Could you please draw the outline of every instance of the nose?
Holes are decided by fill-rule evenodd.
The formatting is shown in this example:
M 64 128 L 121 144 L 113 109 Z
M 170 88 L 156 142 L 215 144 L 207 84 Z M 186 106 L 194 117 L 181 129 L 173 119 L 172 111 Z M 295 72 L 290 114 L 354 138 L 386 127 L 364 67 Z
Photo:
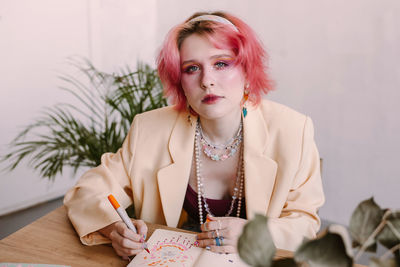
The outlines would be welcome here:
M 200 81 L 200 85 L 202 89 L 208 89 L 214 86 L 215 84 L 215 80 L 212 71 L 206 68 L 202 70 L 202 73 Z

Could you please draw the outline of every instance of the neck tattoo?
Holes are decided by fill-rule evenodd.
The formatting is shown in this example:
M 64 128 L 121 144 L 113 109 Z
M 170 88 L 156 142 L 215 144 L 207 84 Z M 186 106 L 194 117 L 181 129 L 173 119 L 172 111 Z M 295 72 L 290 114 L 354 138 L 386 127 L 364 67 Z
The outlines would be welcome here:
M 201 169 L 200 148 L 200 144 L 203 145 L 202 140 L 202 132 L 200 122 L 198 119 L 197 123 L 195 137 L 195 162 L 196 166 L 197 188 L 198 203 L 199 215 L 199 220 L 200 224 L 203 224 L 203 205 L 204 203 L 205 212 L 210 215 L 214 216 L 211 211 L 207 203 L 205 196 L 203 178 L 201 175 Z M 236 201 L 238 201 L 237 208 L 236 217 L 240 217 L 240 215 L 242 200 L 244 180 L 244 174 L 243 151 L 243 144 L 240 148 L 239 145 L 240 145 L 243 138 L 242 123 L 241 121 L 238 133 L 233 139 L 240 140 L 236 147 L 236 152 L 239 147 L 240 153 L 239 161 L 238 165 L 234 191 L 229 209 L 225 216 L 229 216 L 231 215 Z M 205 155 L 209 156 L 204 151 L 203 151 Z

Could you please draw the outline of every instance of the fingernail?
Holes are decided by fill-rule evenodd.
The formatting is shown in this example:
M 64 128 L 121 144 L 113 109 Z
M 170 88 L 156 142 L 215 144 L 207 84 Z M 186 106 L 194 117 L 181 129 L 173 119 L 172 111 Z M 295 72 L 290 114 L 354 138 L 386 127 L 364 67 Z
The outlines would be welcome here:
M 211 247 L 210 246 L 206 246 L 205 249 L 207 250 L 211 250 Z
M 199 242 L 197 241 L 195 241 L 194 244 L 194 246 L 198 247 L 199 246 Z

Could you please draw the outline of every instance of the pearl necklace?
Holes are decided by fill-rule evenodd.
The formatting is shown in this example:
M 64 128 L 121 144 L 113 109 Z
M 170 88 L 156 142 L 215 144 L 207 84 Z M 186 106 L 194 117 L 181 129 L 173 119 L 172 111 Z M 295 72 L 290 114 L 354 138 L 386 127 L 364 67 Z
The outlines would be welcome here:
M 196 169 L 197 185 L 197 189 L 198 203 L 200 224 L 203 224 L 203 206 L 202 202 L 204 203 L 204 207 L 206 212 L 212 216 L 214 216 L 210 210 L 205 197 L 203 179 L 201 175 L 201 164 L 199 142 L 199 138 L 201 138 L 201 129 L 200 122 L 198 119 L 197 123 L 195 137 L 195 159 Z M 238 204 L 237 208 L 236 217 L 240 217 L 243 190 L 244 178 L 243 148 L 242 146 L 238 165 L 233 197 L 232 198 L 230 207 L 228 211 L 225 216 L 230 216 L 233 210 L 235 202 L 238 198 Z M 242 140 L 242 131 L 240 128 L 240 134 Z M 242 128 L 242 126 L 239 127 Z
M 223 161 L 229 158 L 234 155 L 237 151 L 242 141 L 242 122 L 241 120 L 239 128 L 235 136 L 228 141 L 224 144 L 213 144 L 205 138 L 201 125 L 202 124 L 198 124 L 199 131 L 200 135 L 200 141 L 202 146 L 203 152 L 206 156 L 215 161 Z

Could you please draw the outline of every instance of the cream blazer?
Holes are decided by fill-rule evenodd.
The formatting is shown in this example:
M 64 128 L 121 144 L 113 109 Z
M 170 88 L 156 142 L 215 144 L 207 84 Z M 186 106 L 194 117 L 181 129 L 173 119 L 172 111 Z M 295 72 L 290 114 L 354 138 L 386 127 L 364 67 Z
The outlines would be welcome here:
M 192 165 L 196 118 L 192 117 L 191 122 L 188 121 L 188 112 L 177 112 L 173 107 L 165 107 L 135 116 L 133 123 L 121 149 L 114 153 L 107 153 L 102 156 L 101 165 L 86 172 L 69 192 L 65 196 L 64 203 L 67 208 L 69 218 L 84 244 L 91 245 L 110 242 L 96 231 L 120 219 L 106 197 L 112 193 L 124 208 L 134 203 L 136 217 L 148 222 L 178 227 L 183 215 L 183 204 Z M 287 107 L 264 99 L 257 108 L 249 108 L 248 114 L 244 120 L 243 128 L 246 212 L 248 219 L 252 219 L 256 213 L 269 216 L 269 226 L 275 245 L 280 249 L 295 250 L 305 237 L 314 238 L 321 224 L 317 212 L 324 201 L 320 172 L 319 155 L 314 141 L 312 121 L 307 117 Z

